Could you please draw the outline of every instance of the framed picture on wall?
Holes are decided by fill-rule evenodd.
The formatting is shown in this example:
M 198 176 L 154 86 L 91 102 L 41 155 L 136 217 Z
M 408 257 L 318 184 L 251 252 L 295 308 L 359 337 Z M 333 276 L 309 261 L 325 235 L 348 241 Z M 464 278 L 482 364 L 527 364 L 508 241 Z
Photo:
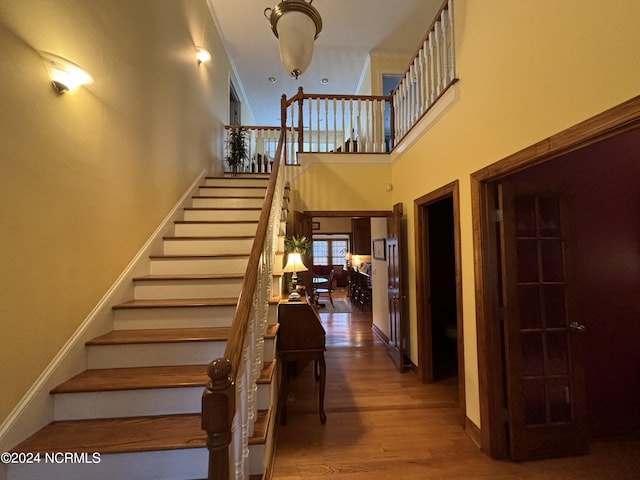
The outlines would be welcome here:
M 379 239 L 373 239 L 373 258 L 377 260 L 386 260 L 386 240 L 383 238 Z

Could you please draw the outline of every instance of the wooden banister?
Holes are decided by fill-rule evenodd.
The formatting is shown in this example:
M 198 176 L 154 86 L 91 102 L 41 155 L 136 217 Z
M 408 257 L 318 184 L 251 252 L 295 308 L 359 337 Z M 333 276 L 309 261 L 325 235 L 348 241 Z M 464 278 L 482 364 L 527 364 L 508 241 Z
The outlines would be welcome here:
M 281 129 L 273 169 L 271 173 L 254 240 L 231 327 L 223 358 L 217 359 L 210 363 L 207 370 L 209 381 L 202 398 L 202 428 L 207 434 L 207 447 L 209 451 L 209 480 L 229 480 L 230 456 L 229 450 L 232 439 L 232 424 L 236 411 L 236 387 L 239 369 L 242 361 L 243 349 L 248 332 L 258 280 L 260 262 L 269 230 L 271 210 L 276 190 L 276 185 L 282 160 L 283 145 L 286 132 Z

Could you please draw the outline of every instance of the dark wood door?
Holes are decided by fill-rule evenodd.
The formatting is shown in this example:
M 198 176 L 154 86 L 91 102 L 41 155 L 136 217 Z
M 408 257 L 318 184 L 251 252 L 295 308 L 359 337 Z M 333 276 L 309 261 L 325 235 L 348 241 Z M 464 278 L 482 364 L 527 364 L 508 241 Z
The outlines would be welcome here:
M 568 200 L 556 189 L 544 188 L 504 183 L 498 189 L 503 216 L 501 236 L 506 380 L 510 454 L 513 460 L 523 460 L 580 454 L 587 450 L 587 436 L 584 375 L 582 349 L 584 327 L 576 317 L 573 299 L 574 283 L 572 277 Z
M 394 207 L 393 216 L 388 218 L 387 225 L 387 233 L 386 248 L 388 268 L 388 299 L 389 321 L 389 352 L 396 366 L 400 372 L 404 372 L 404 360 L 403 343 L 404 339 L 403 326 L 403 315 L 404 297 L 402 287 L 402 250 L 401 219 L 403 212 L 402 204 L 396 204 Z
M 371 255 L 371 218 L 366 217 L 364 218 L 352 218 L 352 236 L 353 240 L 352 249 L 352 253 L 356 255 Z

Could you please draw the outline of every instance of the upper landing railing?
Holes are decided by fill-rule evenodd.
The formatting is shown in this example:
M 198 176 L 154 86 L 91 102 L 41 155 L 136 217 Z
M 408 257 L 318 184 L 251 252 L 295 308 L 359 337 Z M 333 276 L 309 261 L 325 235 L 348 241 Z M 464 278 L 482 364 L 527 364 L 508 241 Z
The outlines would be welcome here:
M 280 130 L 286 129 L 285 160 L 289 165 L 297 163 L 297 153 L 387 153 L 392 151 L 457 79 L 455 65 L 453 0 L 448 0 L 441 7 L 396 88 L 386 96 L 306 94 L 301 87 L 296 94 L 287 100 L 283 95 L 281 106 L 282 125 L 278 127 L 247 127 L 250 138 L 250 156 L 242 171 L 270 172 Z

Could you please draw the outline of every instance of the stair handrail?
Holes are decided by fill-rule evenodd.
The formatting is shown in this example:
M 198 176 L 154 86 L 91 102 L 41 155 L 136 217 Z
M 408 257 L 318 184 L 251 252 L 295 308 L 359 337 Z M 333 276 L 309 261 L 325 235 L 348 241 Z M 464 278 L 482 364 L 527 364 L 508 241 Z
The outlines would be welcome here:
M 202 428 L 207 434 L 207 447 L 209 451 L 208 480 L 221 480 L 248 478 L 248 438 L 252 433 L 257 405 L 242 395 L 248 391 L 254 392 L 253 386 L 262 366 L 262 354 L 260 348 L 264 341 L 262 337 L 266 328 L 266 314 L 260 314 L 259 309 L 267 306 L 271 296 L 271 282 L 269 278 L 273 273 L 274 255 L 274 240 L 280 226 L 283 185 L 284 181 L 280 171 L 286 134 L 284 127 L 280 132 L 274 162 L 239 297 L 223 358 L 214 359 L 207 368 L 209 380 L 202 397 Z M 242 371 L 254 373 L 248 377 L 242 375 Z

